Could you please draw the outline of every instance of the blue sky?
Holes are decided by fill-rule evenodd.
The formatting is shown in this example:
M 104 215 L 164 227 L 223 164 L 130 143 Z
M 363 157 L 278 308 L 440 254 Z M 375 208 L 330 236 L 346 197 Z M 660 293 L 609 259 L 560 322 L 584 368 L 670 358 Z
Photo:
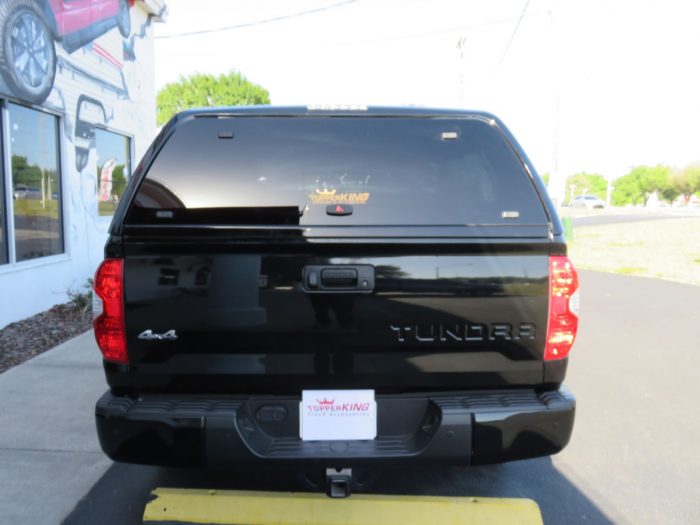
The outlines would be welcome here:
M 29 165 L 37 164 L 44 170 L 57 170 L 58 156 L 57 138 L 58 134 L 57 119 L 51 115 L 24 107 L 24 106 L 8 103 L 10 131 L 10 154 L 26 157 Z
M 618 0 L 614 2 L 598 0 L 499 0 L 420 1 L 412 0 L 291 0 L 283 2 L 268 0 L 168 0 L 168 22 L 156 25 L 156 87 L 193 72 L 220 73 L 235 69 L 269 90 L 274 104 L 344 103 L 436 106 L 484 109 L 500 116 L 519 139 L 540 172 L 558 171 L 563 176 L 583 170 L 599 172 L 611 178 L 625 174 L 632 165 L 664 163 L 680 166 L 700 159 L 700 66 L 700 1 Z M 193 31 L 214 29 L 248 23 L 248 27 L 170 38 L 163 37 Z M 284 19 L 262 24 L 254 23 L 280 16 Z M 316 12 L 295 16 L 299 12 L 328 7 Z

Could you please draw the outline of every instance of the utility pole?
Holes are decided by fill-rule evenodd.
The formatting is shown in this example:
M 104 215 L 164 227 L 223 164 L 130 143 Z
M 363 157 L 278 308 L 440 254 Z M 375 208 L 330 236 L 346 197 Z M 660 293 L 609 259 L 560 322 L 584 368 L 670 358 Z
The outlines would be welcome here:
M 464 46 L 467 40 L 466 36 L 461 36 L 457 43 L 457 47 L 459 54 L 459 97 L 460 105 L 464 106 Z
M 555 88 L 556 92 L 555 91 L 553 126 L 553 143 L 552 158 L 553 166 L 552 173 L 549 180 L 549 190 L 555 201 L 559 205 L 563 204 L 559 200 L 559 194 L 563 193 L 565 197 L 565 187 L 563 187 L 563 192 L 559 189 L 566 184 L 562 181 L 560 181 L 559 162 L 559 137 L 560 131 L 559 127 L 560 121 L 560 105 L 558 89 Z
M 561 205 L 566 196 L 566 183 L 561 178 L 559 167 L 560 119 L 560 93 L 558 71 L 560 71 L 558 58 L 559 46 L 554 19 L 553 4 L 548 12 L 550 19 L 551 57 L 551 82 L 553 93 L 553 116 L 552 129 L 553 133 L 552 138 L 552 172 L 549 179 L 548 190 L 552 198 L 557 205 Z

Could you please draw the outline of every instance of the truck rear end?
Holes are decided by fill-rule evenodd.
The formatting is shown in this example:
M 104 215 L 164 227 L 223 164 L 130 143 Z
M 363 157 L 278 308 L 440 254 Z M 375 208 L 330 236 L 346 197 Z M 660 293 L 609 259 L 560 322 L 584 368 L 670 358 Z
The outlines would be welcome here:
M 339 468 L 360 464 L 482 464 L 554 454 L 567 445 L 573 426 L 575 400 L 562 384 L 577 327 L 577 276 L 567 256 L 561 225 L 543 185 L 524 153 L 503 125 L 490 114 L 406 109 L 314 110 L 303 108 L 235 108 L 182 113 L 165 127 L 137 169 L 115 214 L 104 260 L 94 279 L 99 308 L 94 325 L 109 388 L 96 407 L 97 429 L 103 449 L 114 460 L 151 464 L 224 467 L 263 463 L 311 464 Z

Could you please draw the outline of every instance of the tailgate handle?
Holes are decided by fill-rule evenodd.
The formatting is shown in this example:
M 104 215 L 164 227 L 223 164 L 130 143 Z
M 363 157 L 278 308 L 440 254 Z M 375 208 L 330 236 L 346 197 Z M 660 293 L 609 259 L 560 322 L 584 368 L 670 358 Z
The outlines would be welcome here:
M 356 269 L 350 268 L 328 268 L 321 270 L 321 284 L 325 287 L 341 287 L 345 288 L 350 287 L 356 287 L 358 282 L 358 273 Z
M 367 293 L 374 291 L 375 279 L 375 271 L 373 265 L 354 265 L 350 266 L 344 265 L 310 265 L 303 268 L 302 284 L 306 292 L 346 292 Z

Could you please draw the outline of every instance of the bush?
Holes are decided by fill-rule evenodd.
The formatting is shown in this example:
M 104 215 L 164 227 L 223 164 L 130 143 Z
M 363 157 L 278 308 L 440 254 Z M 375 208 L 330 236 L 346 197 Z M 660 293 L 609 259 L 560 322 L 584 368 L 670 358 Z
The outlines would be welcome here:
M 76 290 L 70 289 L 66 292 L 70 299 L 68 303 L 69 307 L 78 312 L 87 313 L 91 311 L 92 307 L 92 293 L 93 282 L 92 278 L 89 278 L 86 283 L 80 288 Z

